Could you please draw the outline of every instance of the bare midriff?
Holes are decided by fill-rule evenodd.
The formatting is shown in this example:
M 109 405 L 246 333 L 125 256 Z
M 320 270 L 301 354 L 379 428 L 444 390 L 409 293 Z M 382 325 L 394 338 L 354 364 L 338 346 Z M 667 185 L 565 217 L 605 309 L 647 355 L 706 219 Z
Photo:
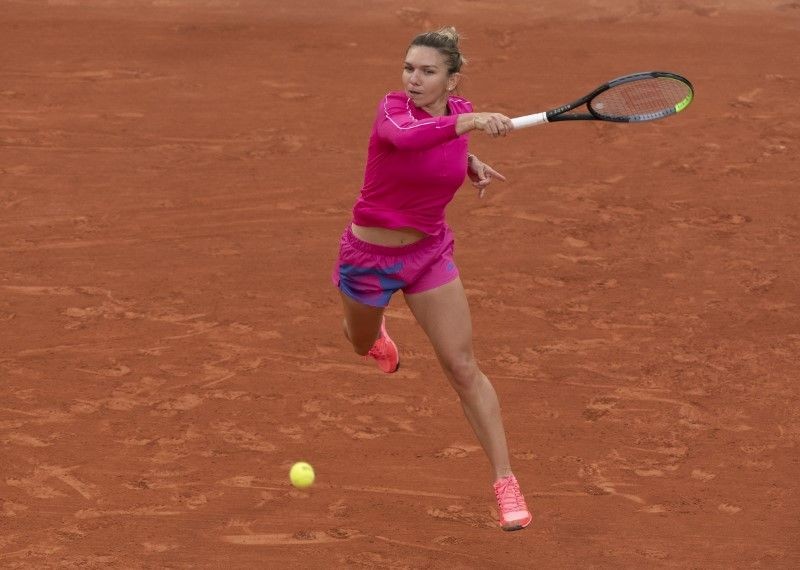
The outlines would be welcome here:
M 429 235 L 414 228 L 408 228 L 390 229 L 378 227 L 367 227 L 351 224 L 352 233 L 359 239 L 365 242 L 376 245 L 392 247 L 400 247 L 414 243 L 426 237 Z

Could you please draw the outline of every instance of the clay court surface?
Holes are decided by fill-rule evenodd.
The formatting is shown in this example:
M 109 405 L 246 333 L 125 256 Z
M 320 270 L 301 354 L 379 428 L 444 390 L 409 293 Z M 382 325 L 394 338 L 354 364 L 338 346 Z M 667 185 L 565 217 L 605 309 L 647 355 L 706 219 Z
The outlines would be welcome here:
M 800 6 L 795 2 L 679 2 L 373 1 L 3 0 L 0 11 L 0 568 L 798 568 L 800 323 L 798 186 L 800 182 Z M 474 134 L 470 149 L 509 177 L 480 200 L 467 184 L 448 209 L 457 240 L 457 259 L 473 311 L 478 359 L 499 392 L 516 473 L 535 515 L 523 533 L 498 531 L 489 467 L 427 342 L 398 294 L 388 310 L 390 330 L 403 351 L 401 372 L 387 377 L 352 353 L 341 334 L 340 301 L 328 278 L 338 241 L 361 183 L 367 139 L 379 97 L 399 87 L 403 50 L 415 33 L 446 23 L 460 28 L 469 62 L 462 91 L 480 109 L 523 115 L 563 103 L 609 78 L 650 68 L 682 72 L 694 82 L 698 98 L 686 111 L 665 121 L 638 125 L 562 124 L 527 129 L 497 142 Z M 314 464 L 319 482 L 307 492 L 288 484 L 288 466 L 300 459 Z

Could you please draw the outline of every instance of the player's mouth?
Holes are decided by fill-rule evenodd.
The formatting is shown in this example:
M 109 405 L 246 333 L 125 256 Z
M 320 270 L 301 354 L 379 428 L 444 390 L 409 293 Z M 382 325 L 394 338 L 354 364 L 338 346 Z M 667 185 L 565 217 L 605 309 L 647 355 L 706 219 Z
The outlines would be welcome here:
M 420 91 L 408 89 L 407 91 L 410 96 L 413 97 L 417 97 L 423 94 Z

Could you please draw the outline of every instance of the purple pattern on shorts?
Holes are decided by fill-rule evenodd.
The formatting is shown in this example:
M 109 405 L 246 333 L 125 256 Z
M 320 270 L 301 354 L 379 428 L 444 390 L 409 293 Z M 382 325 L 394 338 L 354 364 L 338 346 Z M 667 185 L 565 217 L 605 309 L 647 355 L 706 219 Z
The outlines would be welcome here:
M 333 269 L 332 281 L 345 295 L 361 303 L 376 307 L 386 307 L 394 293 L 401 289 L 406 295 L 422 293 L 436 288 L 452 281 L 458 277 L 459 272 L 453 260 L 453 238 L 451 230 L 447 226 L 438 234 L 429 236 L 407 245 L 394 247 L 372 244 L 359 240 L 348 227 L 342 236 L 338 259 Z
M 373 276 L 377 278 L 380 290 L 374 298 L 370 295 L 370 301 L 376 302 L 381 306 L 387 305 L 393 293 L 405 286 L 405 282 L 392 276 L 401 272 L 403 265 L 401 261 L 387 268 L 369 267 L 360 267 L 348 264 L 342 264 L 339 268 L 341 290 L 350 297 L 357 299 L 365 297 L 364 291 L 354 289 L 350 284 L 355 283 L 363 284 L 363 277 Z

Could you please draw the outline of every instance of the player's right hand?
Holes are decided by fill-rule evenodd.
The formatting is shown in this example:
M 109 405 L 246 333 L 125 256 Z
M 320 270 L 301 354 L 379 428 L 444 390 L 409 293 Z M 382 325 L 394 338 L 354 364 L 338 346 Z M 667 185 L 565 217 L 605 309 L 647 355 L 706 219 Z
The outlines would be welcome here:
M 473 121 L 475 130 L 481 130 L 494 137 L 501 136 L 505 136 L 515 128 L 510 118 L 500 113 L 482 112 L 484 113 L 474 113 Z

